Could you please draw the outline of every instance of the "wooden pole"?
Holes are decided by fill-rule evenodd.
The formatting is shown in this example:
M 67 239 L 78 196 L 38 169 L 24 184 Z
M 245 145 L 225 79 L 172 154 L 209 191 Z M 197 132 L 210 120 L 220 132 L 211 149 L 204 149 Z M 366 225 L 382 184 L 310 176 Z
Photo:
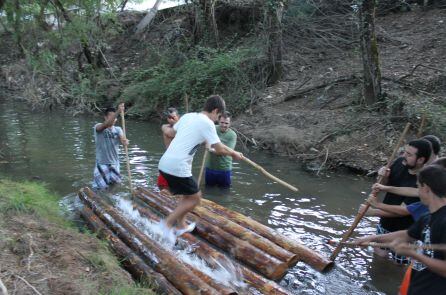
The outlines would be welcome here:
M 349 229 L 345 233 L 342 238 L 341 241 L 334 250 L 331 256 L 330 255 L 330 260 L 334 261 L 342 249 L 343 245 L 352 234 L 355 229 L 366 213 L 370 206 L 370 203 L 366 200 L 364 204 L 365 206 L 362 211 L 358 213 Z M 391 155 L 388 160 L 386 167 L 388 170 L 392 164 L 400 148 L 401 147 L 408 132 L 411 124 L 407 123 L 404 130 L 401 135 Z M 383 175 L 379 175 L 377 183 L 381 183 L 383 179 Z
M 204 153 L 202 163 L 199 174 L 198 181 L 198 187 L 200 188 L 203 177 L 206 161 L 206 159 L 208 154 L 208 150 L 206 147 Z
M 421 122 L 418 130 L 417 135 L 418 138 L 422 136 L 426 123 L 426 115 L 427 114 L 423 113 L 421 118 Z
M 358 244 L 353 242 L 341 242 L 333 240 L 329 240 L 328 239 L 327 244 L 333 245 L 337 245 L 341 243 L 345 246 L 352 247 L 361 247 L 366 248 L 364 247 L 386 248 L 393 248 L 391 243 L 381 243 L 371 242 Z M 406 243 L 405 246 L 417 250 L 417 249 L 430 250 L 435 250 L 446 251 L 446 244 L 441 244 L 419 245 Z
M 185 110 L 187 114 L 189 111 L 189 102 L 188 95 L 186 92 L 185 97 Z
M 125 154 L 126 158 L 126 163 L 128 176 L 129 184 L 130 191 L 133 197 L 134 192 L 133 192 L 131 175 L 130 164 L 128 152 L 128 146 L 126 145 L 124 145 Z M 127 139 L 126 132 L 125 118 L 124 111 L 121 114 L 121 118 L 123 133 L 125 138 Z
M 286 182 L 274 176 L 268 172 L 262 167 L 249 159 L 245 157 L 243 157 L 243 160 L 252 166 L 257 169 L 264 174 L 264 175 L 273 180 L 284 186 L 293 191 L 295 192 L 299 191 L 297 190 L 299 189 Z

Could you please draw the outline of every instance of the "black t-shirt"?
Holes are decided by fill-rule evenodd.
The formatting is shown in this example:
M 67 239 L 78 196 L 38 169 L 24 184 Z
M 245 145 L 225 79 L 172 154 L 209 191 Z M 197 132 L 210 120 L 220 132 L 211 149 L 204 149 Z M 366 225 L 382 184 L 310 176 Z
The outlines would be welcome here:
M 401 158 L 396 159 L 390 168 L 390 173 L 387 185 L 397 187 L 417 187 L 417 176 L 409 173 L 409 169 L 403 164 L 404 157 L 399 157 Z M 400 230 L 404 230 L 408 228 L 413 224 L 413 220 L 411 216 L 410 216 L 389 218 L 390 217 L 381 217 L 380 222 L 381 226 L 388 231 L 392 232 Z M 390 205 L 401 205 L 403 202 L 407 205 L 415 202 L 419 202 L 421 200 L 419 198 L 409 197 L 402 196 L 390 193 L 386 193 L 383 203 Z
M 433 213 L 422 216 L 419 220 L 408 229 L 408 235 L 413 238 L 417 239 L 420 245 L 424 244 L 425 245 L 442 243 L 446 243 L 446 206 L 444 206 Z M 443 277 L 433 272 L 423 264 L 414 260 L 412 262 L 412 272 L 408 295 L 425 294 L 446 294 L 446 277 Z M 442 251 L 422 250 L 423 254 L 429 257 L 442 260 L 446 260 L 446 254 Z

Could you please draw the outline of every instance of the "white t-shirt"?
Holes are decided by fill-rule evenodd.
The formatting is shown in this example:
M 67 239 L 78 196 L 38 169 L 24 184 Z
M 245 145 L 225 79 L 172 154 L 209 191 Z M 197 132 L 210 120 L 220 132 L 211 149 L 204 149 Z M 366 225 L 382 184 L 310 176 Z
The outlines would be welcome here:
M 192 177 L 192 163 L 194 154 L 202 143 L 206 141 L 206 142 L 211 145 L 221 142 L 217 134 L 215 124 L 205 115 L 201 113 L 189 113 L 182 116 L 178 122 L 172 127 L 176 130 L 176 134 L 168 148 L 161 158 L 158 166 L 159 170 L 171 175 L 179 177 Z

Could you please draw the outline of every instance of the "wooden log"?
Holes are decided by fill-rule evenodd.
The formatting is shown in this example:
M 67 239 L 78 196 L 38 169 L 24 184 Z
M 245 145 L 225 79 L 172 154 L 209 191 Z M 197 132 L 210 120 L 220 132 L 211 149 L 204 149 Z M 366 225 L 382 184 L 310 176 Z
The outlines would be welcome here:
M 180 291 L 184 294 L 221 294 L 195 275 L 191 273 L 188 267 L 182 263 L 169 252 L 161 248 L 147 237 L 141 233 L 138 229 L 124 219 L 117 211 L 95 195 L 89 188 L 84 188 L 79 193 L 80 199 L 91 208 L 96 215 L 123 241 L 142 258 L 150 266 L 156 271 L 162 274 Z
M 202 199 L 201 203 L 203 207 L 208 209 L 219 215 L 227 218 L 242 226 L 247 228 L 268 239 L 274 243 L 291 252 L 297 254 L 297 259 L 307 264 L 313 268 L 321 272 L 329 270 L 333 266 L 333 262 L 320 254 L 293 240 L 262 224 L 244 215 L 226 208 L 210 200 Z
M 193 234 L 187 233 L 179 237 L 179 242 L 188 245 L 194 245 L 194 252 L 200 257 L 213 267 L 217 267 L 219 266 L 215 261 L 223 261 L 230 260 L 241 273 L 245 282 L 257 290 L 264 294 L 279 295 L 284 295 L 289 294 L 289 292 L 273 281 L 267 279 L 253 271 L 233 260 L 228 258 L 222 253 L 210 246 L 205 242 L 197 238 Z M 150 220 L 156 222 L 160 222 L 160 217 L 150 209 L 139 206 L 136 207 L 140 214 L 146 217 Z
M 93 232 L 97 233 L 98 237 L 107 241 L 108 241 L 110 246 L 120 259 L 121 262 L 126 269 L 131 273 L 133 277 L 141 281 L 146 281 L 150 282 L 150 286 L 157 292 L 164 294 L 182 295 L 182 293 L 175 288 L 163 275 L 155 271 L 142 261 L 143 260 L 137 255 L 110 230 L 105 225 L 93 212 L 90 208 L 85 205 L 81 211 L 81 215 L 87 223 L 89 227 Z
M 287 263 L 283 262 L 246 242 L 224 231 L 220 228 L 203 220 L 188 212 L 187 219 L 192 222 L 196 222 L 196 226 L 195 230 L 198 235 L 223 250 L 229 253 L 241 261 L 250 266 L 264 275 L 268 278 L 274 280 L 279 280 L 285 275 L 288 269 Z M 137 194 L 138 198 L 164 215 L 170 214 L 173 210 L 173 206 L 167 202 L 164 198 L 141 193 L 141 190 L 137 190 Z
M 201 206 L 197 206 L 192 213 L 204 220 L 216 226 L 238 238 L 248 242 L 252 245 L 278 259 L 287 263 L 288 267 L 294 266 L 298 261 L 298 255 L 287 250 L 281 247 L 267 239 L 252 231 L 222 216 L 217 214 L 206 208 Z M 173 196 L 163 196 L 172 207 L 178 205 Z M 155 193 L 143 189 L 144 193 L 159 198 Z

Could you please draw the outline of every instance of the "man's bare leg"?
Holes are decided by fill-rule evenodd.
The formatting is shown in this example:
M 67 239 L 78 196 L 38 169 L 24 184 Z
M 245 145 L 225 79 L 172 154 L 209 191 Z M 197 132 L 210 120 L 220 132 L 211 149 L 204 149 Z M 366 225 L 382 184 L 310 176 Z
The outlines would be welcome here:
M 185 222 L 185 218 L 186 214 L 190 212 L 200 203 L 201 197 L 201 193 L 200 191 L 195 194 L 186 196 L 183 197 L 183 198 L 175 209 L 166 219 L 166 225 L 170 228 L 171 228 L 177 223 L 179 228 L 183 228 L 186 226 Z

